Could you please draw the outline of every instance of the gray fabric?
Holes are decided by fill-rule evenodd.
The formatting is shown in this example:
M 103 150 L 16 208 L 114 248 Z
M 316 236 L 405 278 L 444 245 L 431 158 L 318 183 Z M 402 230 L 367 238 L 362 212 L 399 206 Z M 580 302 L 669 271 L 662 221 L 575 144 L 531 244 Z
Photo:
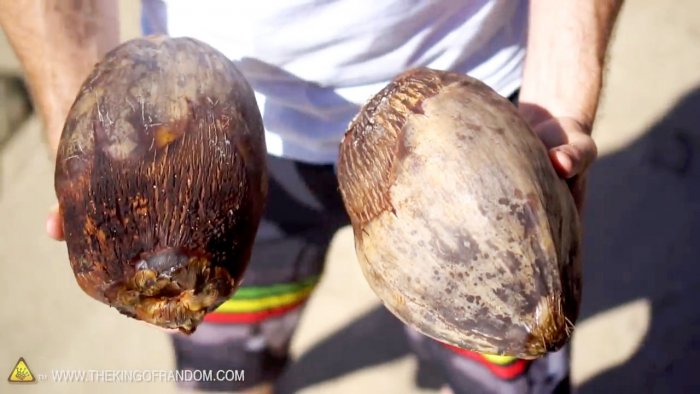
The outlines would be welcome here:
M 340 197 L 336 191 L 336 179 L 332 166 L 313 166 L 268 156 L 270 187 L 269 199 L 255 243 L 249 267 L 244 276 L 242 286 L 261 286 L 284 283 L 295 283 L 321 274 L 328 246 L 335 231 L 347 222 Z M 273 317 L 256 324 L 226 324 L 203 322 L 191 336 L 176 335 L 172 337 L 178 369 L 245 370 L 245 382 L 216 381 L 212 382 L 182 382 L 181 387 L 215 391 L 243 390 L 265 381 L 274 381 L 282 372 L 288 361 L 289 344 L 298 322 L 302 307 L 278 317 Z

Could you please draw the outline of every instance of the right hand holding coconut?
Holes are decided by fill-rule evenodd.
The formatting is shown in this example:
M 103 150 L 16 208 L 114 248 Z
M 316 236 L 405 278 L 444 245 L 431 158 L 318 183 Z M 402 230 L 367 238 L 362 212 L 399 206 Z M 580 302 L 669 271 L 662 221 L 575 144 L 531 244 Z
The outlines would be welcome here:
M 588 169 L 597 156 L 597 147 L 591 136 L 591 127 L 576 118 L 568 116 L 554 116 L 540 106 L 521 102 L 518 109 L 520 113 L 547 148 L 549 157 L 559 176 L 566 179 L 579 212 L 581 212 L 585 191 L 585 176 Z

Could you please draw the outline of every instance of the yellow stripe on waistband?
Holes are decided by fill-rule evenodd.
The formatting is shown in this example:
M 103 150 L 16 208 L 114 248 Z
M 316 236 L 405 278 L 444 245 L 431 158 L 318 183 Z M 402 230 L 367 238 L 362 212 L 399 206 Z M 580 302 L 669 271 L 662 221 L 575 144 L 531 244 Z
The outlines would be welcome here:
M 488 361 L 495 364 L 500 365 L 505 365 L 509 364 L 513 362 L 518 359 L 515 357 L 502 355 L 482 354 L 484 353 L 480 354 Z

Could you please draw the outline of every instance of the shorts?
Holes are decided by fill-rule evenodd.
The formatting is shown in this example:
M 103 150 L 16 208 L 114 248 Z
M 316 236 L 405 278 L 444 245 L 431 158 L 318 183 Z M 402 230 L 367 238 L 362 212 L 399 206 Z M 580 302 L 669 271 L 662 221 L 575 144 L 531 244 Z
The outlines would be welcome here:
M 180 382 L 181 387 L 191 387 L 199 390 L 234 391 L 249 388 L 265 382 L 275 382 L 289 362 L 289 345 L 304 307 L 322 273 L 329 243 L 337 230 L 348 223 L 332 165 L 314 165 L 268 156 L 270 182 L 268 204 L 258 232 L 250 263 L 241 287 L 233 297 L 207 316 L 192 336 L 176 335 L 172 336 L 178 369 L 245 370 L 245 382 L 218 381 Z M 547 393 L 568 391 L 568 351 L 562 351 L 534 361 L 503 358 L 492 358 L 441 344 L 407 328 L 409 342 L 421 360 L 436 364 L 443 371 L 455 393 L 497 392 L 502 393 Z

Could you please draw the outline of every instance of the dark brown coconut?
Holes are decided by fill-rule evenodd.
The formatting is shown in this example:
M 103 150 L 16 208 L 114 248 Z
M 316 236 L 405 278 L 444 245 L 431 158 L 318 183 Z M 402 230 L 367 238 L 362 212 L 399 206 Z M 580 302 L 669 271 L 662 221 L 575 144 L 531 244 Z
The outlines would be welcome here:
M 68 115 L 60 142 L 56 164 L 55 183 L 71 265 L 79 286 L 91 296 L 118 309 L 121 313 L 163 327 L 192 332 L 205 314 L 227 299 L 238 285 L 247 264 L 267 193 L 264 134 L 261 117 L 252 91 L 242 75 L 226 57 L 207 45 L 192 39 L 153 37 L 131 41 L 113 50 L 99 63 L 83 85 Z
M 560 348 L 570 337 L 578 312 L 580 299 L 579 222 L 571 194 L 550 163 L 545 148 L 511 103 L 479 81 L 460 74 L 418 69 L 402 74 L 366 104 L 351 124 L 341 145 L 338 172 L 341 192 L 353 226 L 358 257 L 368 282 L 387 307 L 399 318 L 428 336 L 453 345 L 481 352 L 532 358 Z

